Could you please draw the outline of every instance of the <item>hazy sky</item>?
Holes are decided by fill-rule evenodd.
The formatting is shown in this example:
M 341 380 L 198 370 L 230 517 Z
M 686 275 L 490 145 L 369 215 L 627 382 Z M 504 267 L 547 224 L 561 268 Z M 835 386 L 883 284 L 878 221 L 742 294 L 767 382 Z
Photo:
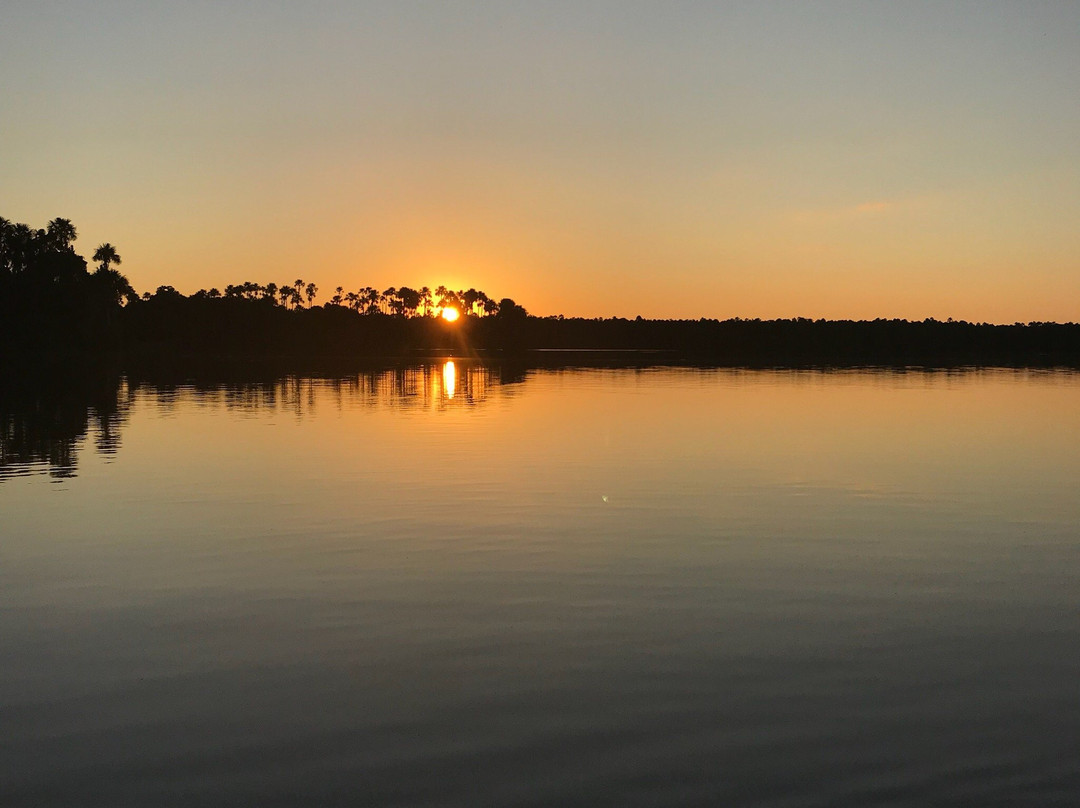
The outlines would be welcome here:
M 245 281 L 315 280 L 325 301 L 333 286 L 472 286 L 515 299 L 537 314 L 706 317 L 949 317 L 1007 322 L 1080 318 L 1080 3 L 401 2 L 53 2 L 4 0 L 0 24 L 0 216 L 38 226 L 58 215 L 74 220 L 84 256 L 103 240 L 117 245 L 126 273 L 139 292 L 169 283 L 184 292 Z

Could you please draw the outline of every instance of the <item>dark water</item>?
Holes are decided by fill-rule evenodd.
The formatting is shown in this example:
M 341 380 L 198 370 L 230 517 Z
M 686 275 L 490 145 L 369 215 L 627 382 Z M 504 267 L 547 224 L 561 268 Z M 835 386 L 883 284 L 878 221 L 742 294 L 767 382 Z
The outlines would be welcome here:
M 1066 372 L 765 372 L 676 369 L 503 371 L 457 362 L 346 377 L 167 385 L 109 378 L 89 386 L 9 384 L 0 397 L 0 800 L 3 806 L 328 805 L 758 805 L 779 806 L 1074 805 L 1080 798 L 1080 376 Z

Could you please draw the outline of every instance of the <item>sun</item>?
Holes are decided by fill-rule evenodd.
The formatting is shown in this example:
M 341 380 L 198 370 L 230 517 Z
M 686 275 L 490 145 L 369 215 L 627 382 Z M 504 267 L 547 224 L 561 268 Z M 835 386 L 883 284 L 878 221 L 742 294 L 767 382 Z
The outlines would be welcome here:
M 449 322 L 454 322 L 460 317 L 460 313 L 456 308 L 448 307 L 443 309 L 441 315 L 443 319 Z

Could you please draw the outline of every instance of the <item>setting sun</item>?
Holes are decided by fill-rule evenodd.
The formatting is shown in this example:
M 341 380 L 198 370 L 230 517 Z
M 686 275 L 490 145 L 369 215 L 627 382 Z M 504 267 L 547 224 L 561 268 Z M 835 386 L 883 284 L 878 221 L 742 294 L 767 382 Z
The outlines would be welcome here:
M 442 310 L 441 316 L 448 322 L 454 322 L 460 317 L 460 313 L 456 308 L 448 307 Z

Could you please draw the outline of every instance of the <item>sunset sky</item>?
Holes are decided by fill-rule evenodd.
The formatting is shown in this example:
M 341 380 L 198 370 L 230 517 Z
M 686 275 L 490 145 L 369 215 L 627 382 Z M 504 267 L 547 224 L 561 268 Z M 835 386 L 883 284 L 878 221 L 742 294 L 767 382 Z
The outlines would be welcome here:
M 13 2 L 4 3 L 0 34 L 0 216 L 39 227 L 58 215 L 74 220 L 84 256 L 103 240 L 118 246 L 125 272 L 139 292 L 169 283 L 184 292 L 245 281 L 316 281 L 324 301 L 335 287 L 448 285 L 512 297 L 536 314 L 668 317 L 949 317 L 1000 322 L 1080 319 L 1080 3 L 372 2 Z

